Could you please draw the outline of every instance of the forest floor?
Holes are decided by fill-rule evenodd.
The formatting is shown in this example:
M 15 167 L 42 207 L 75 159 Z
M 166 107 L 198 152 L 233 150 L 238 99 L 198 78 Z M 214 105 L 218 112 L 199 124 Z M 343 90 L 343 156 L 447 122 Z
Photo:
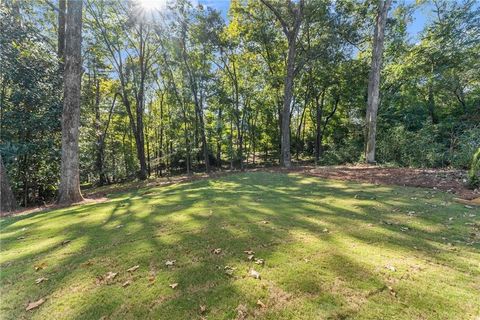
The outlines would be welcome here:
M 466 170 L 446 169 L 422 169 L 361 165 L 320 166 L 306 165 L 297 165 L 290 169 L 286 169 L 276 166 L 263 166 L 246 168 L 245 172 L 273 172 L 296 173 L 328 179 L 385 185 L 392 185 L 429 188 L 436 190 L 440 190 L 450 193 L 467 204 L 480 206 L 480 189 L 472 190 L 466 186 L 467 174 Z M 176 183 L 189 182 L 202 179 L 216 178 L 239 172 L 234 170 L 221 170 L 208 173 L 196 173 L 190 176 L 184 175 L 168 176 L 153 178 L 143 181 L 132 181 L 121 183 L 116 183 L 99 187 L 90 188 L 81 190 L 86 200 L 82 203 L 101 202 L 107 200 L 107 195 L 135 190 L 140 188 L 164 186 Z M 22 208 L 9 214 L 13 215 L 26 214 L 59 208 L 54 202 L 40 206 Z
M 424 169 L 406 168 L 365 165 L 320 166 L 304 166 L 296 166 L 291 169 L 285 169 L 278 167 L 263 167 L 246 169 L 246 171 L 289 172 L 301 173 L 322 178 L 339 180 L 371 183 L 376 184 L 431 188 L 441 190 L 453 194 L 462 199 L 471 200 L 480 197 L 480 190 L 473 190 L 468 188 L 466 184 L 467 178 L 467 172 L 464 170 L 446 169 Z M 197 174 L 191 177 L 185 176 L 177 176 L 161 178 L 143 182 L 131 182 L 90 189 L 85 191 L 87 197 L 99 198 L 111 193 L 126 191 L 139 187 L 156 186 L 205 178 L 216 177 L 233 173 L 237 171 L 217 171 L 210 174 Z
M 453 194 L 438 190 L 325 179 L 300 173 L 258 171 L 217 176 L 178 183 L 171 181 L 159 186 L 144 186 L 113 194 L 105 187 L 102 201 L 14 216 L 0 219 L 0 315 L 3 319 L 340 319 L 477 319 L 480 314 L 480 222 L 480 208 L 453 202 Z

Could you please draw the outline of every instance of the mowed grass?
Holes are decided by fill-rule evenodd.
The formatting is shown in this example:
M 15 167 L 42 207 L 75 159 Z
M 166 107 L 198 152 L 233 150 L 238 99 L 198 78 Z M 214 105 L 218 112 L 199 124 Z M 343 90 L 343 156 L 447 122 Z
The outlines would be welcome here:
M 295 174 L 251 172 L 112 195 L 108 201 L 4 219 L 0 221 L 1 235 L 1 319 L 233 319 L 238 318 L 279 319 L 477 319 L 480 314 L 480 248 L 478 236 L 480 210 L 453 203 L 451 195 L 426 189 L 394 187 L 325 180 Z M 265 259 L 264 266 L 248 260 L 245 250 L 254 250 L 256 258 Z M 25 312 L 28 303 L 46 298 L 41 307 Z M 119 272 L 111 282 L 101 279 L 109 272 Z M 261 274 L 260 280 L 249 277 L 252 268 Z M 136 264 L 140 267 L 134 272 L 125 271 Z M 34 283 L 41 276 L 49 279 L 39 284 Z M 232 267 L 233 275 L 226 274 L 225 266 Z M 171 267 L 165 265 L 167 260 L 177 260 Z M 221 247 L 219 255 L 211 251 Z M 173 283 L 179 283 L 175 289 L 168 286 Z M 121 287 L 128 280 L 131 285 Z

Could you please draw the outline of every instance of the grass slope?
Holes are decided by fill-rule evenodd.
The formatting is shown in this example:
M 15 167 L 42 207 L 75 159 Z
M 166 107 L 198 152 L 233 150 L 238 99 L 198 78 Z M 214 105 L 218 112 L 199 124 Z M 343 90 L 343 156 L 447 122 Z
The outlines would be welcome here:
M 273 319 L 475 319 L 480 315 L 480 246 L 477 238 L 479 210 L 452 203 L 450 195 L 423 189 L 379 186 L 328 181 L 292 174 L 256 172 L 240 174 L 113 195 L 109 201 L 0 220 L 1 239 L 0 314 L 2 319 L 218 319 L 250 318 Z M 265 259 L 265 265 L 261 266 L 247 260 L 244 250 L 255 250 L 255 257 Z M 31 311 L 25 311 L 26 304 L 44 297 L 46 303 Z M 109 284 L 101 277 L 111 271 L 119 273 Z M 260 272 L 261 280 L 248 277 L 250 267 Z M 225 273 L 225 266 L 235 268 L 232 276 Z M 173 267 L 165 266 L 166 260 L 177 260 Z M 125 270 L 139 264 L 139 269 L 131 273 Z M 46 276 L 47 280 L 37 285 L 35 279 Z M 222 248 L 221 254 L 211 253 L 214 248 Z M 168 286 L 173 283 L 179 283 L 175 290 Z M 128 280 L 132 283 L 126 287 L 121 286 Z M 200 305 L 206 306 L 206 311 L 200 311 Z M 265 306 L 256 303 L 259 299 Z

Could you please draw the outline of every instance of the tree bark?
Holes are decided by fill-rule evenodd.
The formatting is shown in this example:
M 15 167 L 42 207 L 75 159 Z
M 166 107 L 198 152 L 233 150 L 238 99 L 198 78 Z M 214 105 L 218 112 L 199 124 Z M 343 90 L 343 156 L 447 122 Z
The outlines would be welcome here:
M 378 8 L 374 32 L 372 56 L 370 76 L 369 76 L 367 109 L 366 118 L 367 139 L 365 155 L 367 163 L 375 163 L 376 131 L 377 115 L 379 104 L 380 78 L 381 69 L 384 46 L 384 35 L 388 11 L 391 4 L 392 0 L 378 0 Z
M 325 94 L 326 89 L 323 89 L 321 93 L 321 94 L 316 97 L 316 129 L 315 150 L 315 158 L 316 162 L 318 162 L 320 158 L 322 151 L 322 132 L 321 128 L 322 128 L 321 124 L 323 115 L 324 100 Z
M 262 0 L 260 1 L 270 9 L 282 26 L 283 30 L 288 42 L 288 52 L 287 57 L 286 72 L 284 80 L 284 95 L 283 106 L 281 114 L 281 165 L 286 168 L 291 168 L 290 135 L 290 120 L 291 106 L 293 95 L 293 90 L 295 73 L 295 65 L 297 38 L 303 18 L 304 0 L 300 0 L 297 5 L 291 0 L 287 0 L 287 6 L 293 22 L 288 22 L 289 19 L 285 19 L 281 13 L 276 7 L 266 0 Z
M 1 155 L 0 156 L 0 216 L 7 214 L 7 213 L 16 209 L 16 203 L 14 195 L 11 189 Z
M 72 0 L 68 0 L 66 20 L 67 25 L 66 29 L 65 54 L 64 89 L 64 101 L 62 117 L 62 146 L 61 169 L 58 203 L 63 204 L 69 204 L 83 200 L 80 190 L 79 163 L 78 149 L 79 135 L 80 109 L 81 87 L 81 73 L 82 69 L 81 54 L 82 30 L 82 1 Z

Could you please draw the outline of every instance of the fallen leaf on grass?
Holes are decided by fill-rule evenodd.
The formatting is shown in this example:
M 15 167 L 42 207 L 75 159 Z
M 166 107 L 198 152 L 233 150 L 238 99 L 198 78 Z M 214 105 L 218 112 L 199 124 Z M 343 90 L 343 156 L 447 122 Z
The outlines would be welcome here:
M 173 289 L 175 289 L 178 285 L 178 283 L 173 283 L 168 286 L 171 287 Z
M 148 285 L 150 286 L 154 284 L 155 280 L 156 279 L 154 275 L 150 275 L 148 279 L 149 283 Z
M 250 269 L 249 274 L 252 277 L 256 279 L 260 279 L 261 278 L 260 273 L 253 269 Z
M 126 287 L 130 285 L 132 283 L 130 282 L 132 281 L 129 280 L 125 281 L 122 285 L 122 287 Z
M 177 260 L 167 260 L 165 263 L 165 264 L 167 267 L 174 266 L 174 265 L 176 261 Z
M 205 305 L 200 305 L 200 314 L 204 314 L 205 313 L 207 309 Z
M 71 242 L 71 240 L 66 240 L 62 241 L 61 245 L 65 245 Z
M 391 265 L 386 265 L 388 266 L 384 267 L 393 272 L 397 271 L 396 270 L 396 268 L 395 267 Z
M 225 274 L 230 275 L 228 276 L 233 276 L 233 274 L 236 268 L 232 267 L 227 265 L 227 266 L 224 267 L 224 270 Z
M 325 228 L 322 230 L 324 233 L 329 233 L 329 229 Z
M 122 225 L 124 224 L 121 224 L 119 225 L 114 228 L 118 229 L 124 226 Z
M 256 303 L 259 307 L 264 308 L 267 306 L 260 300 L 257 300 L 257 303 Z
M 473 206 L 467 205 L 465 205 L 465 208 L 469 209 L 473 209 Z
M 269 221 L 264 220 L 262 221 L 261 222 L 261 223 L 266 224 L 270 223 L 269 222 Z
M 105 280 L 108 281 L 112 280 L 119 274 L 115 272 L 111 272 L 111 271 L 107 273 L 105 277 Z
M 23 236 L 21 236 L 16 239 L 18 240 L 22 240 L 26 238 Z
M 236 307 L 237 315 L 236 319 L 238 320 L 242 320 L 247 319 L 248 315 L 248 311 L 247 307 L 243 304 L 239 304 L 237 308 Z
M 255 252 L 252 250 L 245 250 L 244 253 L 248 255 L 253 255 Z
M 252 254 L 253 255 L 248 255 L 247 258 L 250 262 L 251 261 L 254 259 L 254 255 Z
M 263 260 L 265 259 L 256 258 L 254 262 L 254 263 L 259 265 L 263 265 L 265 261 Z
M 26 311 L 28 311 L 36 308 L 43 304 L 45 301 L 45 299 L 43 298 L 40 299 L 34 302 L 30 302 L 26 308 Z
M 132 267 L 128 269 L 127 268 L 127 272 L 132 272 L 136 271 L 139 267 L 139 265 L 136 265 Z
M 41 262 L 41 263 L 34 265 L 35 272 L 36 271 L 38 271 L 44 269 L 46 267 L 46 263 L 45 262 Z
M 389 291 L 392 296 L 396 297 L 396 293 L 397 294 L 391 286 L 388 286 Z
M 218 255 L 219 254 L 223 251 L 222 250 L 221 248 L 215 248 L 217 249 L 213 249 L 211 252 Z
M 37 284 L 41 284 L 40 283 L 48 280 L 48 278 L 42 277 L 41 277 L 35 280 L 36 285 Z

